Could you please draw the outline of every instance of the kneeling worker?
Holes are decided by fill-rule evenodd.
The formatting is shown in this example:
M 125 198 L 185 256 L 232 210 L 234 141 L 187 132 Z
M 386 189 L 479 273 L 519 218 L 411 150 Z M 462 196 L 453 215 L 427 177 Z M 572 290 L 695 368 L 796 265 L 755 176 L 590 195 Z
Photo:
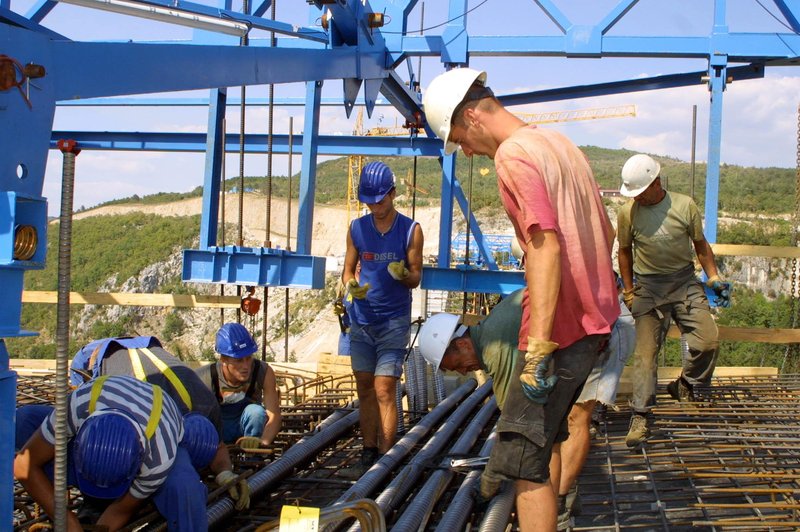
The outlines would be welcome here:
M 258 350 L 258 346 L 246 328 L 238 323 L 226 323 L 217 331 L 215 348 L 220 361 L 197 368 L 196 372 L 206 386 L 213 391 L 221 407 L 223 422 L 223 438 L 226 443 L 234 443 L 238 441 L 240 446 L 253 448 L 272 444 L 281 427 L 280 397 L 277 389 L 275 373 L 268 364 L 252 357 Z
M 161 387 L 173 400 L 183 415 L 185 433 L 181 443 L 189 452 L 194 466 L 199 470 L 208 466 L 215 475 L 218 485 L 228 484 L 236 478 L 227 447 L 223 440 L 221 411 L 215 396 L 192 369 L 163 348 L 159 340 L 152 336 L 106 338 L 94 341 L 79 350 L 72 360 L 70 376 L 72 386 L 76 386 L 89 379 L 104 375 L 119 375 L 133 377 Z M 240 510 L 249 507 L 249 487 L 246 480 L 242 479 L 230 486 L 229 493 L 236 502 L 236 508 Z
M 70 439 L 68 461 L 68 484 L 78 487 L 83 494 L 93 497 L 112 500 L 95 523 L 113 532 L 125 526 L 145 501 L 151 497 L 159 513 L 167 519 L 168 530 L 189 532 L 208 530 L 206 505 L 207 491 L 191 462 L 188 452 L 179 443 L 183 435 L 182 417 L 173 400 L 158 387 L 129 377 L 104 376 L 80 386 L 68 396 L 66 436 Z M 55 509 L 54 487 L 52 480 L 52 465 L 55 454 L 55 413 L 51 411 L 14 459 L 14 475 L 33 499 L 52 517 Z M 83 528 L 74 512 L 67 512 L 67 527 L 68 531 L 79 531 Z

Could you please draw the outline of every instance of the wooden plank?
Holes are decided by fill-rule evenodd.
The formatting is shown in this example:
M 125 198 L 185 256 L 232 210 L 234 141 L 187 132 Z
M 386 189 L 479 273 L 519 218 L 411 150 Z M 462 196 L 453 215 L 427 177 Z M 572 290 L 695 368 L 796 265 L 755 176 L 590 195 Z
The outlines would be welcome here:
M 785 344 L 800 343 L 800 329 L 760 328 L 748 328 L 719 326 L 719 339 L 729 341 L 752 342 L 774 344 Z M 463 322 L 470 326 L 478 323 L 486 316 L 481 316 L 470 314 L 464 316 Z M 676 326 L 672 325 L 668 333 L 668 337 L 676 339 L 680 337 L 680 333 Z
M 242 300 L 236 296 L 226 296 L 175 294 L 127 293 L 110 293 L 70 292 L 70 304 L 79 304 L 170 307 L 183 308 L 239 308 Z M 57 303 L 57 291 L 22 291 L 22 303 L 38 303 L 53 304 Z
M 729 244 L 711 244 L 715 255 L 724 256 L 743 256 L 760 257 L 783 258 L 800 258 L 800 247 L 773 246 L 737 245 Z
M 781 344 L 800 343 L 800 329 L 758 328 L 746 328 L 719 326 L 719 340 Z M 676 326 L 672 325 L 668 333 L 668 337 L 673 338 L 680 338 L 680 333 Z
M 344 356 L 322 353 L 317 360 L 317 373 L 321 375 L 333 375 L 335 376 L 348 374 L 352 373 L 352 369 L 349 356 Z

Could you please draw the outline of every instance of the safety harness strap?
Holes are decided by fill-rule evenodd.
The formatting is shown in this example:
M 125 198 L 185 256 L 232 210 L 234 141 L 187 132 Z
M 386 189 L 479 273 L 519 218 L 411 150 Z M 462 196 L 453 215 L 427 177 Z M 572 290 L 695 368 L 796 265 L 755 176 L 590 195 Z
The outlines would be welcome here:
M 134 373 L 137 379 L 145 381 L 146 377 L 141 360 L 139 355 L 139 351 L 145 354 L 148 358 L 156 367 L 170 382 L 186 406 L 188 410 L 192 411 L 192 403 L 190 394 L 181 381 L 172 369 L 147 348 L 142 348 L 138 349 L 128 349 L 128 351 Z
M 154 435 L 161 417 L 163 401 L 163 390 L 158 386 L 153 384 L 153 403 L 152 408 L 145 431 L 145 435 L 149 439 Z M 92 414 L 96 411 L 96 404 L 100 396 L 103 385 L 109 376 L 105 375 L 97 378 L 94 380 L 90 394 L 89 413 Z

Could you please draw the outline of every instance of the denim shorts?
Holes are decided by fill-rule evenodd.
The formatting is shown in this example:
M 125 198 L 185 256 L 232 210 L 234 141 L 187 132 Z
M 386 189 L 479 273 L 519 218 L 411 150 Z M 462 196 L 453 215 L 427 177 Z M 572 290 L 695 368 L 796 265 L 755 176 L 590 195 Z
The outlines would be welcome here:
M 549 477 L 549 463 L 553 445 L 565 441 L 568 435 L 567 420 L 569 411 L 579 395 L 586 379 L 597 359 L 600 345 L 609 335 L 591 335 L 565 348 L 557 350 L 553 355 L 553 372 L 560 377 L 548 398 L 547 404 L 543 405 L 528 400 L 523 394 L 519 380 L 525 353 L 518 352 L 519 357 L 509 387 L 509 391 L 497 427 L 498 438 L 491 453 L 486 469 L 493 476 L 509 479 L 521 479 L 543 484 Z
M 410 337 L 410 315 L 390 319 L 381 323 L 370 325 L 351 324 L 350 339 L 350 348 L 351 366 L 354 372 L 366 372 L 378 376 L 386 376 L 398 378 L 402 375 L 403 364 Z
M 608 406 L 614 406 L 616 401 L 616 395 L 620 377 L 627 362 L 634 350 L 636 337 L 634 319 L 629 314 L 620 316 L 613 327 L 610 339 L 606 348 L 601 354 L 590 374 L 576 403 L 582 403 L 594 400 Z

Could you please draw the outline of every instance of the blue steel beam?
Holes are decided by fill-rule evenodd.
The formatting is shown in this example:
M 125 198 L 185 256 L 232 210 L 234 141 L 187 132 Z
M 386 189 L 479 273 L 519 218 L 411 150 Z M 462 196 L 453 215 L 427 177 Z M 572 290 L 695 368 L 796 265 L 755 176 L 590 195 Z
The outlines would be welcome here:
M 490 271 L 491 270 L 497 270 L 498 267 L 491 250 L 485 238 L 478 222 L 473 213 L 469 208 L 469 204 L 460 183 L 459 179 L 455 178 L 452 183 L 453 194 L 458 203 L 461 210 L 467 220 L 472 234 L 477 244 L 480 255 Z
M 796 1 L 792 0 L 791 3 L 785 0 L 774 0 L 776 5 L 786 19 L 794 32 L 800 32 L 800 6 Z
M 448 267 L 450 263 L 452 228 L 454 189 L 456 162 L 455 154 L 451 154 L 440 159 L 440 163 L 442 168 L 442 176 L 440 213 L 439 250 L 437 266 L 444 269 Z
M 640 78 L 628 80 L 552 89 L 505 95 L 498 95 L 498 99 L 506 106 L 510 106 L 607 95 L 690 86 L 705 83 L 708 70 L 685 73 L 671 74 L 646 78 Z M 753 64 L 729 68 L 727 72 L 732 81 L 764 78 L 764 64 Z M 489 86 L 492 78 L 489 78 Z
M 161 107 L 207 107 L 212 101 L 208 98 L 178 98 L 116 97 L 114 98 L 96 98 L 77 100 L 68 100 L 57 102 L 56 107 L 136 107 L 140 106 Z M 276 97 L 273 101 L 274 105 L 285 107 L 305 107 L 305 97 Z M 269 106 L 269 100 L 265 98 L 246 97 L 247 108 Z M 342 106 L 342 98 L 321 98 L 320 106 Z M 231 107 L 241 107 L 241 98 L 227 98 L 226 106 Z M 375 101 L 375 106 L 391 106 L 392 104 L 387 100 L 380 98 Z M 364 105 L 363 99 L 359 101 L 355 101 L 353 105 Z
M 525 286 L 524 271 L 513 271 L 485 270 L 462 268 L 451 269 L 446 267 L 423 267 L 421 287 L 427 290 L 436 290 L 464 292 L 508 294 Z
M 322 89 L 322 82 L 309 81 L 306 85 L 307 106 L 304 120 L 305 128 L 301 141 L 302 149 L 302 159 L 299 192 L 299 201 L 296 246 L 299 254 L 310 254 L 313 234 L 313 209 L 315 202 L 316 172 L 317 158 L 319 151 L 319 128 L 320 118 L 319 105 Z
M 198 46 L 122 43 L 103 43 L 53 42 L 53 66 L 49 71 L 56 81 L 56 100 L 200 89 L 241 85 L 299 82 L 309 80 L 338 79 L 357 76 L 358 72 L 378 78 L 383 69 L 377 58 L 360 58 L 357 49 L 318 50 L 219 46 Z
M 207 134 L 202 133 L 113 132 L 54 131 L 52 137 L 51 148 L 56 149 L 56 140 L 62 138 L 68 138 L 76 140 L 83 150 L 156 151 L 173 152 L 205 152 Z M 442 151 L 442 143 L 439 139 L 424 137 L 398 137 L 321 135 L 317 137 L 316 148 L 319 155 L 413 156 L 440 156 Z M 248 153 L 266 153 L 267 134 L 251 134 L 245 136 L 245 148 Z M 288 134 L 273 134 L 273 153 L 288 154 Z M 239 151 L 238 134 L 228 133 L 226 137 L 226 152 L 234 153 Z M 293 139 L 293 150 L 296 155 L 304 144 L 304 135 L 294 134 Z
M 202 250 L 183 250 L 182 281 L 189 282 L 232 284 L 248 286 L 261 286 L 324 289 L 325 257 L 315 257 L 278 249 L 256 248 L 233 246 L 213 247 Z
M 599 50 L 593 47 L 585 49 L 585 55 L 595 57 L 598 53 L 603 57 L 616 57 L 707 58 L 719 47 L 727 51 L 730 61 L 745 63 L 797 57 L 800 53 L 800 35 L 791 33 L 749 33 L 733 32 L 716 38 L 697 36 L 674 37 L 628 36 L 602 36 L 601 46 Z M 469 57 L 565 57 L 569 56 L 578 57 L 582 55 L 580 49 L 569 48 L 568 36 L 479 36 L 469 36 L 467 51 Z M 417 56 L 439 57 L 445 53 L 445 44 L 441 36 L 405 36 L 402 41 L 402 49 L 389 49 L 389 53 L 401 58 Z
M 224 157 L 222 148 L 224 135 L 223 129 L 227 94 L 227 89 L 214 89 L 211 98 L 213 103 L 209 108 L 207 141 L 206 146 L 206 159 L 205 163 L 201 223 L 199 245 L 200 249 L 207 249 L 217 244 L 217 237 L 221 180 L 221 170 L 223 166 Z

